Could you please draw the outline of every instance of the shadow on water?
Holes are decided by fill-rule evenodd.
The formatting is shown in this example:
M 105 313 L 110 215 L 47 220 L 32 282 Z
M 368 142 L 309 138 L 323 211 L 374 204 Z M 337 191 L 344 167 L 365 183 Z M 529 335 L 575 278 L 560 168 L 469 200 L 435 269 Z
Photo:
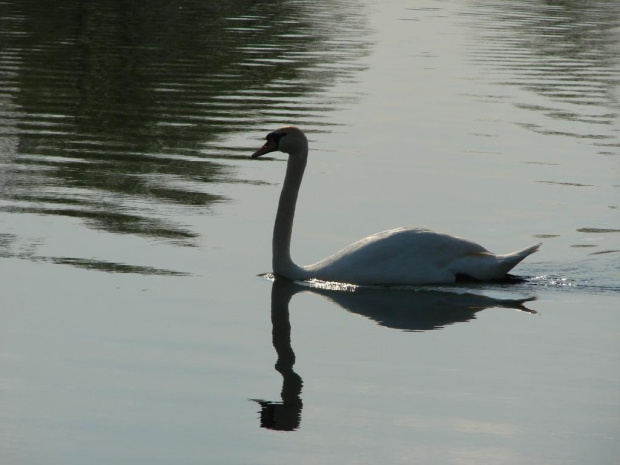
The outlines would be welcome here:
M 201 215 L 219 202 L 229 201 L 215 185 L 235 182 L 237 151 L 248 152 L 248 147 L 234 147 L 225 141 L 232 134 L 293 119 L 309 127 L 319 127 L 329 110 L 343 104 L 346 96 L 325 101 L 317 96 L 335 82 L 350 79 L 362 68 L 356 62 L 368 49 L 365 13 L 355 1 L 343 0 L 325 6 L 310 2 L 254 1 L 208 2 L 193 0 L 181 2 L 118 2 L 109 0 L 53 2 L 10 0 L 0 3 L 0 215 L 7 217 L 17 214 L 77 219 L 88 228 L 116 234 L 127 234 L 183 246 L 194 246 L 199 234 L 178 220 L 178 213 Z
M 351 313 L 365 317 L 381 326 L 402 331 L 418 332 L 442 329 L 452 324 L 474 320 L 477 312 L 490 308 L 508 308 L 532 314 L 537 313 L 526 307 L 526 303 L 536 298 L 508 299 L 495 298 L 446 288 L 446 290 L 401 288 L 374 288 L 353 286 L 331 285 L 327 283 L 299 283 L 275 278 L 272 285 L 271 300 L 272 340 L 278 357 L 275 368 L 283 376 L 283 385 L 281 393 L 281 401 L 271 401 L 252 399 L 261 406 L 260 417 L 261 427 L 274 430 L 291 431 L 300 428 L 303 404 L 301 397 L 303 379 L 294 371 L 295 355 L 291 345 L 291 327 L 289 311 L 289 304 L 294 295 L 301 292 L 309 292 L 320 295 Z

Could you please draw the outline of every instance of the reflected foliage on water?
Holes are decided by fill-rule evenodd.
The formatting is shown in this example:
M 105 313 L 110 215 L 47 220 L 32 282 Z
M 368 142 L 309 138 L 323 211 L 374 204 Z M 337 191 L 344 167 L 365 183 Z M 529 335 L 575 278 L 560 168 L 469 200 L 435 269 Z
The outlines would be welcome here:
M 519 123 L 524 127 L 540 134 L 564 136 L 588 140 L 600 148 L 599 153 L 606 155 L 617 154 L 619 145 L 617 128 L 620 112 L 620 59 L 617 52 L 620 44 L 620 4 L 614 0 L 541 2 L 534 0 L 508 1 L 475 1 L 472 8 L 463 12 L 476 37 L 470 54 L 476 62 L 484 65 L 485 72 L 492 71 L 487 77 L 500 84 L 514 86 L 536 94 L 536 98 L 515 102 L 516 107 L 542 113 L 547 118 L 545 124 L 530 122 Z M 540 97 L 545 98 L 547 103 L 541 104 Z
M 235 1 L 221 3 L 197 1 L 163 2 L 68 1 L 60 4 L 34 1 L 4 1 L 0 6 L 0 210 L 5 214 L 28 214 L 78 218 L 88 227 L 113 233 L 137 235 L 181 245 L 193 245 L 199 233 L 171 218 L 171 211 L 198 215 L 227 198 L 213 188 L 216 184 L 236 182 L 234 160 L 248 148 L 231 146 L 226 137 L 258 126 L 303 119 L 307 126 L 320 126 L 325 114 L 345 100 L 324 102 L 315 96 L 338 80 L 349 79 L 361 68 L 354 62 L 366 52 L 364 14 L 354 2 L 343 1 L 328 7 L 305 2 L 267 2 Z

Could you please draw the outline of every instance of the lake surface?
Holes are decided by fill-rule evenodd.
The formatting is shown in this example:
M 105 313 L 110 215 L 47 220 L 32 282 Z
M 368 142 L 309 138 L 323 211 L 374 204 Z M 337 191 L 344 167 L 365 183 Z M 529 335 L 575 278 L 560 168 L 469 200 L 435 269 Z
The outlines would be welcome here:
M 0 462 L 8 464 L 250 464 L 440 464 L 613 464 L 620 458 L 620 5 L 614 0 L 560 2 L 467 0 L 370 2 L 336 0 L 326 5 L 309 2 L 151 2 L 147 5 L 109 1 L 49 3 L 10 0 L 0 3 Z M 309 136 L 311 154 L 297 209 L 292 251 L 297 263 L 311 263 L 368 234 L 406 224 L 431 228 L 471 239 L 500 254 L 543 241 L 542 249 L 513 270 L 521 282 L 381 289 L 287 283 L 270 279 L 272 224 L 285 167 L 284 155 L 250 160 L 268 132 L 286 123 L 302 127 Z

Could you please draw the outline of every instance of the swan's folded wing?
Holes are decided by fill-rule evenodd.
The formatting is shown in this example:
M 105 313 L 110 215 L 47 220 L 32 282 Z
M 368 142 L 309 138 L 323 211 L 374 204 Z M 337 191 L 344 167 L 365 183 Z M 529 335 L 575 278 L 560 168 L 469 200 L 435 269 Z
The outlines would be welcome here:
M 378 233 L 355 242 L 329 257 L 305 268 L 319 279 L 360 284 L 403 284 L 442 283 L 453 282 L 456 278 L 450 266 L 454 261 L 467 255 L 490 254 L 485 248 L 475 243 L 456 237 L 419 228 L 399 228 Z

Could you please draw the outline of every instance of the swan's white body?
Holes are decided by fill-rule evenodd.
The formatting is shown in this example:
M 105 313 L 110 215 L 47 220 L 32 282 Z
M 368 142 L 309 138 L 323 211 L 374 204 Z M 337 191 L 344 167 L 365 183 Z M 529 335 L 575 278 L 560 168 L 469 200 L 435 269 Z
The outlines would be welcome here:
M 251 156 L 255 158 L 272 151 L 279 150 L 289 154 L 286 174 L 277 211 L 273 237 L 273 271 L 276 275 L 293 280 L 317 279 L 355 284 L 382 284 L 389 285 L 450 283 L 456 281 L 457 277 L 464 276 L 482 281 L 501 279 L 522 260 L 540 247 L 540 243 L 508 255 L 495 255 L 480 245 L 464 239 L 420 228 L 404 227 L 381 232 L 362 239 L 346 247 L 327 258 L 309 266 L 297 266 L 290 257 L 290 243 L 296 203 L 308 156 L 308 142 L 303 132 L 294 127 L 286 127 L 270 133 L 264 146 Z

